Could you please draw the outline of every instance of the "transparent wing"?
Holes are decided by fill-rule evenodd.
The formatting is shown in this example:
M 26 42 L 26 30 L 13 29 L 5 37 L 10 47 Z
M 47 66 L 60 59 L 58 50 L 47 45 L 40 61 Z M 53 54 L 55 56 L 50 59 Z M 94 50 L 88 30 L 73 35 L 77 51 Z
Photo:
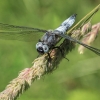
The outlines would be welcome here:
M 21 26 L 17 26 L 13 25 L 5 24 L 0 23 L 0 39 L 8 39 L 15 40 L 28 41 L 33 41 L 34 39 L 34 37 L 35 39 L 38 34 L 34 34 L 36 33 L 40 33 L 40 32 L 44 33 L 48 31 L 46 30 L 35 28 Z
M 22 26 L 18 26 L 6 24 L 0 23 L 0 30 L 2 30 L 9 31 L 7 30 L 12 31 L 23 31 L 21 30 L 26 31 L 37 31 L 40 32 L 38 31 L 44 32 L 48 31 L 46 30 L 35 28 Z
M 100 56 L 100 49 L 95 48 L 87 45 L 81 42 L 80 41 L 73 38 L 67 35 L 63 34 L 60 34 L 58 35 L 64 38 L 77 43 L 83 46 L 92 51 L 98 55 Z

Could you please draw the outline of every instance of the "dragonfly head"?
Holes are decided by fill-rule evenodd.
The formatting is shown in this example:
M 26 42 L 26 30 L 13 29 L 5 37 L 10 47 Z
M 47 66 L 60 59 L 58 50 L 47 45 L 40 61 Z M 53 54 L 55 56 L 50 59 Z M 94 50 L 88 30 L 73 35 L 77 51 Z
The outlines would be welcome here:
M 36 47 L 37 51 L 41 54 L 47 53 L 49 50 L 49 49 L 48 45 L 41 43 L 43 42 L 38 42 L 36 45 Z

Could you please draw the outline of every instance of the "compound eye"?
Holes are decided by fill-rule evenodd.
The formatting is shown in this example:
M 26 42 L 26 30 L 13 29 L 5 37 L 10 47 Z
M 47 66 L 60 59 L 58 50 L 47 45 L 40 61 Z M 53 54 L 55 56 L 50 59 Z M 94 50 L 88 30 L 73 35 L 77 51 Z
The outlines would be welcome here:
M 43 44 L 40 42 L 39 41 L 36 45 L 36 49 L 40 47 L 42 47 Z
M 48 46 L 47 45 L 43 45 L 43 49 L 46 54 L 49 50 Z

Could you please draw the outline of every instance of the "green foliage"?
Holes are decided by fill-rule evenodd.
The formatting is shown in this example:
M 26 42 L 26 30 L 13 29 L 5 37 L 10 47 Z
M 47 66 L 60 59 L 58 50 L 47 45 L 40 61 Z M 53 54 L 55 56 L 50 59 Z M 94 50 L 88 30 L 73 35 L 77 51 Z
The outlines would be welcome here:
M 99 67 L 100 69 L 99 60 L 100 59 L 98 56 L 87 50 L 85 52 L 83 55 L 78 55 L 77 48 L 67 55 L 67 57 L 70 61 L 63 60 L 58 69 L 52 73 L 46 76 L 47 77 L 44 76 L 42 80 L 36 81 L 28 91 L 21 96 L 19 100 L 34 100 L 32 99 L 41 100 L 62 100 L 99 100 L 100 84 L 99 77 L 100 79 L 100 74 Z M 99 0 L 95 0 L 95 2 L 90 0 L 78 0 L 72 1 L 74 0 L 64 0 L 60 1 L 56 0 L 4 0 L 0 1 L 0 22 L 10 24 L 22 26 L 28 26 L 46 29 L 54 29 L 60 25 L 60 23 L 74 13 L 78 14 L 76 21 L 78 21 L 96 6 L 99 4 Z M 33 36 L 33 43 L 29 42 L 29 43 L 21 41 L 4 40 L 0 40 L 0 80 L 1 78 L 0 85 L 0 91 L 2 91 L 8 83 L 10 81 L 18 75 L 18 72 L 27 67 L 31 67 L 32 63 L 32 62 L 37 56 L 38 55 L 35 49 L 35 45 L 37 41 L 40 37 L 38 34 L 35 38 L 35 40 Z M 92 20 L 93 23 L 99 22 L 100 15 L 100 11 L 94 17 Z M 100 48 L 99 43 L 100 43 L 99 36 L 93 45 L 96 47 Z

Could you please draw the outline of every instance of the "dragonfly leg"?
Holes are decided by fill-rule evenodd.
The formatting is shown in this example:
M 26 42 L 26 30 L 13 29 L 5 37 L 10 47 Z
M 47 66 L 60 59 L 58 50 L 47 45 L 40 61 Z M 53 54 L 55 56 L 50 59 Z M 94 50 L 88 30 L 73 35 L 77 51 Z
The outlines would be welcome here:
M 59 46 L 54 47 L 51 49 L 55 49 L 56 48 L 60 50 L 62 57 L 69 61 L 69 59 L 65 57 L 63 52 Z
M 47 66 L 47 67 L 46 71 L 49 72 L 53 69 L 50 68 L 51 59 L 52 60 L 50 56 L 50 53 L 46 53 L 48 54 Z
M 37 58 L 40 57 L 40 53 L 39 55 L 38 53 Z

